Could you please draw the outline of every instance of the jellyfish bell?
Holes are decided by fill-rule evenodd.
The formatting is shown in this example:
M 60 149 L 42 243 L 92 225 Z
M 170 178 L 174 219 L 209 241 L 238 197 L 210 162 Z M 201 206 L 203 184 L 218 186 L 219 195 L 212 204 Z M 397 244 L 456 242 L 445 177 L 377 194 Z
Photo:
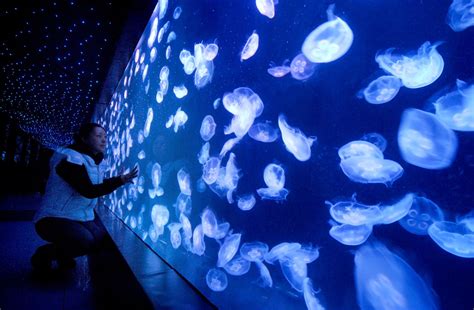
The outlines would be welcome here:
M 260 261 L 264 261 L 264 256 L 268 253 L 269 249 L 268 245 L 262 242 L 257 241 L 255 242 L 245 243 L 241 245 L 240 251 L 240 255 L 245 259 L 252 262 Z
M 223 267 L 228 274 L 236 276 L 240 276 L 245 274 L 250 270 L 251 262 L 246 259 L 245 259 L 239 255 L 237 255 Z
M 299 243 L 292 243 L 284 242 L 275 246 L 264 256 L 264 260 L 270 264 L 274 264 L 277 260 L 281 260 L 288 259 L 294 253 L 300 249 L 301 249 L 302 245 Z
M 356 140 L 348 143 L 343 146 L 338 150 L 338 154 L 341 160 L 345 160 L 349 159 L 353 157 L 369 157 L 382 159 L 384 158 L 383 151 L 374 144 L 370 142 L 362 140 Z
M 301 49 L 306 58 L 315 63 L 327 63 L 336 60 L 344 55 L 348 51 L 352 44 L 353 40 L 353 32 L 345 21 L 334 15 L 334 5 L 330 5 L 327 11 L 328 21 L 319 26 L 310 33 L 306 38 Z
M 259 12 L 263 15 L 271 19 L 275 16 L 275 5 L 274 0 L 256 0 L 256 6 Z
M 341 201 L 334 204 L 327 202 L 325 203 L 330 205 L 330 214 L 333 219 L 338 222 L 342 224 L 347 224 L 355 226 L 363 225 L 367 224 L 371 225 L 380 221 L 382 217 L 382 213 L 378 205 L 367 205 L 360 203 L 356 201 Z
M 462 223 L 458 223 L 446 221 L 438 221 L 430 225 L 428 229 L 428 234 L 436 244 L 446 251 L 459 257 L 470 258 L 474 258 L 474 231 L 468 228 L 468 226 Z
M 316 70 L 317 64 L 313 63 L 306 58 L 304 54 L 301 53 L 299 54 L 293 58 L 290 64 L 290 72 L 293 78 L 299 80 L 306 80 L 310 78 L 315 72 Z
M 366 101 L 372 104 L 381 104 L 386 103 L 392 100 L 397 95 L 402 84 L 398 77 L 390 76 L 382 76 L 374 80 L 361 92 Z
M 206 115 L 203 120 L 201 125 L 200 132 L 201 137 L 204 141 L 208 141 L 214 136 L 216 127 L 216 124 L 213 117 L 210 115 Z
M 341 161 L 340 166 L 345 175 L 353 182 L 362 183 L 379 183 L 387 185 L 385 186 L 390 186 L 403 175 L 404 169 L 395 161 L 371 157 L 359 156 L 357 157 L 353 157 Z
M 380 134 L 375 132 L 371 132 L 373 133 L 368 133 L 363 135 L 360 139 L 360 140 L 368 142 L 376 146 L 382 152 L 384 152 L 387 146 L 387 142 L 385 138 Z
M 269 143 L 276 141 L 279 137 L 278 130 L 270 125 L 269 123 L 257 123 L 252 125 L 248 131 L 248 135 L 253 139 L 260 142 Z
M 307 137 L 302 133 L 300 129 L 291 126 L 287 124 L 286 117 L 282 114 L 280 114 L 278 120 L 278 124 L 282 135 L 282 139 L 284 143 L 287 150 L 294 155 L 297 160 L 302 161 L 307 161 L 311 156 L 311 145 L 318 139 L 315 137 Z
M 453 0 L 450 6 L 446 17 L 446 21 L 453 31 L 459 32 L 464 30 L 470 27 L 474 26 L 474 4 L 472 1 L 458 0 Z
M 217 267 L 222 267 L 225 265 L 234 257 L 238 250 L 240 243 L 241 238 L 241 234 L 233 234 L 228 236 L 227 236 L 224 241 L 218 252 L 218 256 Z
M 240 58 L 241 62 L 250 58 L 256 53 L 259 46 L 259 35 L 258 35 L 255 30 L 249 37 L 246 42 L 240 54 Z
M 222 270 L 217 268 L 214 268 L 209 270 L 206 276 L 206 282 L 209 288 L 214 291 L 216 292 L 220 292 L 226 289 L 228 284 L 228 280 L 226 275 Z
M 418 235 L 428 235 L 428 228 L 435 222 L 444 221 L 444 214 L 437 204 L 425 197 L 415 196 L 410 209 L 404 217 L 399 220 L 400 225 L 407 231 L 413 234 Z

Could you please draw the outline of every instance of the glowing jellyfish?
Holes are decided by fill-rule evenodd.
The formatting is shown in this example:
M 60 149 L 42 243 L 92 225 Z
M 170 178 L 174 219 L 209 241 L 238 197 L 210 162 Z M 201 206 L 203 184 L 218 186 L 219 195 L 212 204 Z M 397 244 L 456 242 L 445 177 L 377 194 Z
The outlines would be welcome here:
M 168 128 L 169 128 L 173 125 L 174 121 L 174 115 L 170 115 L 166 123 L 165 122 L 165 127 Z
M 392 54 L 393 49 L 390 49 L 381 54 L 378 54 L 375 59 L 381 68 L 387 72 L 400 79 L 402 83 L 405 87 L 414 89 L 423 87 L 431 84 L 438 79 L 442 72 L 444 67 L 444 63 L 443 59 L 436 49 L 436 48 L 440 43 L 432 45 L 428 42 L 425 42 L 418 50 L 417 54 L 413 55 L 402 55 Z
M 279 260 L 281 269 L 283 274 L 287 280 L 294 289 L 299 292 L 303 292 L 303 281 L 307 276 L 307 264 L 302 260 L 297 257 L 295 258 L 291 258 Z
M 182 226 L 183 234 L 184 238 L 187 239 L 191 239 L 193 234 L 192 227 L 188 217 L 184 214 L 182 212 L 179 216 L 179 220 Z
M 178 99 L 180 99 L 184 97 L 188 94 L 188 92 L 187 88 L 183 85 L 178 85 L 180 86 L 175 86 L 173 87 L 173 91 L 175 95 Z
M 236 276 L 240 276 L 245 274 L 250 270 L 251 262 L 243 258 L 239 255 L 237 255 L 223 267 L 228 274 Z
M 438 222 L 434 222 L 428 229 L 428 233 L 432 239 L 439 246 L 446 251 L 457 256 L 467 258 L 474 258 L 474 231 L 470 230 L 467 226 L 461 223 L 457 223 L 445 221 Z
M 138 154 L 138 156 L 137 154 L 138 159 L 142 160 L 143 159 L 147 156 L 146 155 L 145 151 L 141 150 Z
M 244 211 L 248 211 L 252 209 L 255 206 L 256 202 L 255 196 L 252 194 L 249 194 L 239 197 L 237 204 L 238 208 Z
M 262 287 L 272 287 L 273 283 L 273 281 L 270 273 L 267 267 L 260 261 L 255 261 L 255 265 L 256 264 L 260 274 L 260 279 L 259 277 L 258 284 Z
M 382 217 L 382 213 L 378 205 L 366 205 L 358 202 L 354 200 L 348 201 L 342 201 L 332 204 L 326 200 L 326 205 L 330 206 L 330 214 L 333 219 L 338 222 L 343 224 L 347 224 L 351 225 L 356 226 L 367 224 L 373 224 L 378 222 Z
M 222 159 L 227 153 L 229 151 L 243 138 L 240 137 L 236 137 L 230 139 L 225 142 L 219 154 L 219 158 L 221 158 Z
M 169 76 L 169 72 L 170 72 L 168 67 L 167 66 L 163 66 L 160 70 L 159 76 L 160 80 L 167 80 Z
M 172 31 L 168 34 L 167 41 L 166 43 L 168 44 L 176 39 L 176 33 L 173 31 Z
M 366 241 L 372 232 L 372 225 L 357 225 L 357 226 L 346 224 L 336 225 L 332 226 L 329 232 L 330 236 L 339 242 L 345 245 L 354 246 L 360 245 Z
M 149 189 L 149 195 L 151 199 L 162 196 L 164 194 L 164 190 L 160 186 L 160 184 L 162 176 L 161 167 L 159 163 L 154 163 L 152 167 L 151 174 L 152 183 L 153 187 L 152 189 Z
M 155 17 L 152 23 L 152 24 L 149 36 L 147 42 L 148 47 L 151 49 L 156 38 L 158 30 L 158 17 Z
M 201 137 L 204 141 L 208 141 L 214 136 L 216 127 L 216 124 L 213 117 L 210 115 L 206 115 L 203 120 L 201 125 L 200 132 Z
M 171 223 L 167 226 L 170 232 L 170 240 L 173 248 L 176 249 L 181 245 L 181 239 L 180 230 L 182 226 L 182 224 L 178 223 Z
M 395 161 L 371 157 L 353 157 L 341 161 L 340 166 L 345 175 L 353 182 L 362 183 L 380 183 L 389 186 L 403 175 L 403 168 Z
M 289 62 L 289 60 L 287 60 L 280 66 L 276 66 L 271 64 L 269 69 L 267 69 L 267 72 L 274 77 L 279 78 L 280 78 L 286 75 L 291 72 L 291 68 L 292 67 L 288 66 Z
M 378 221 L 378 224 L 390 224 L 400 220 L 407 215 L 411 208 L 415 197 L 415 195 L 411 193 L 407 193 L 404 197 L 394 204 L 390 205 L 380 205 L 381 215 L 382 215 L 380 221 Z
M 315 297 L 316 293 L 313 288 L 312 282 L 309 278 L 305 278 L 303 281 L 303 294 L 306 305 L 308 310 L 325 310 L 325 308 L 321 305 L 320 301 Z
M 173 19 L 175 19 L 175 20 L 179 18 L 182 12 L 182 8 L 179 6 L 177 6 L 174 11 L 173 14 Z
M 202 223 L 203 234 L 211 238 L 215 238 L 214 237 L 218 228 L 218 223 L 215 215 L 210 208 L 206 208 L 205 209 L 201 215 L 201 225 Z
M 264 180 L 267 186 L 271 188 L 277 189 L 281 189 L 284 187 L 285 183 L 285 172 L 283 168 L 279 165 L 275 164 L 271 164 L 267 165 L 264 170 Z
M 151 219 L 154 225 L 158 226 L 159 227 L 165 226 L 168 222 L 169 218 L 169 212 L 166 206 L 156 204 L 152 207 L 151 214 Z
M 448 24 L 454 31 L 459 32 L 464 30 L 469 27 L 474 26 L 474 2 L 471 0 L 453 0 L 453 1 L 449 8 L 446 20 Z
M 207 45 L 204 51 L 204 55 L 203 55 L 205 60 L 210 61 L 214 60 L 218 53 L 219 48 L 217 44 L 213 43 Z
M 166 14 L 168 6 L 168 0 L 160 0 L 158 3 L 159 20 L 163 19 Z
M 437 300 L 433 291 L 413 269 L 403 259 L 389 251 L 385 246 L 379 243 L 374 243 L 362 246 L 356 252 L 354 260 L 355 262 L 355 283 L 357 291 L 357 297 L 359 305 L 362 310 L 375 309 L 398 309 L 402 310 L 417 309 L 438 309 Z
M 386 140 L 381 134 L 373 132 L 374 133 L 368 133 L 363 135 L 361 138 L 362 141 L 366 141 L 376 146 L 382 152 L 384 152 L 387 146 L 387 142 Z
M 279 135 L 277 129 L 272 126 L 268 123 L 256 123 L 251 126 L 248 132 L 248 135 L 253 139 L 260 142 L 269 143 L 273 142 L 278 139 Z
M 212 79 L 214 71 L 214 65 L 212 61 L 208 61 L 204 59 L 203 60 L 196 64 L 196 68 L 194 78 L 194 83 L 195 85 L 198 89 L 203 87 L 212 81 Z
M 263 15 L 271 19 L 275 16 L 275 13 L 274 0 L 256 0 L 256 6 L 259 12 Z
M 435 115 L 416 109 L 408 109 L 403 112 L 398 134 L 398 143 L 403 159 L 409 163 L 416 166 L 428 169 L 442 169 L 450 166 L 456 155 L 458 142 L 456 136 L 453 131 L 440 121 Z
M 299 243 L 293 243 L 283 242 L 273 247 L 264 257 L 265 261 L 271 264 L 273 264 L 278 260 L 285 260 L 292 257 L 292 255 L 302 248 L 301 244 Z
M 229 158 L 226 164 L 226 168 L 220 168 L 218 178 L 214 183 L 210 185 L 211 190 L 217 194 L 220 198 L 226 196 L 228 203 L 231 204 L 233 203 L 233 193 L 237 187 L 240 177 L 239 170 L 236 165 L 235 157 L 235 153 L 230 153 Z
M 209 185 L 212 184 L 217 181 L 218 177 L 219 177 L 219 173 L 221 161 L 218 157 L 210 157 L 203 166 L 203 172 L 202 177 L 205 183 Z
M 179 108 L 178 109 L 175 114 L 173 119 L 174 125 L 174 132 L 176 133 L 180 127 L 185 126 L 183 125 L 187 122 L 188 118 L 187 114 Z
M 289 126 L 284 115 L 280 114 L 278 120 L 278 124 L 282 135 L 282 139 L 284 143 L 287 150 L 294 155 L 297 160 L 302 161 L 307 161 L 311 156 L 311 146 L 317 139 L 315 136 L 307 138 L 299 129 Z
M 193 57 L 189 51 L 185 49 L 182 49 L 179 55 L 180 62 L 184 65 L 186 65 L 186 64 L 191 57 Z M 194 64 L 194 61 L 193 62 Z
M 169 60 L 171 55 L 171 46 L 169 46 L 166 48 L 165 55 L 166 60 Z
M 210 144 L 209 142 L 206 142 L 201 148 L 200 152 L 198 154 L 198 160 L 201 165 L 203 165 L 207 162 L 209 158 Z
M 200 193 L 202 193 L 206 190 L 207 186 L 206 188 L 206 183 L 204 182 L 202 178 L 199 178 L 196 182 L 196 190 Z
M 196 65 L 194 60 L 194 56 L 190 56 L 187 60 L 183 67 L 185 72 L 187 75 L 191 75 L 194 71 L 196 69 Z
M 214 100 L 213 104 L 213 108 L 216 110 L 219 106 L 221 102 L 221 98 L 218 98 Z
M 469 85 L 461 80 L 457 80 L 456 85 L 456 89 L 437 99 L 433 104 L 435 108 L 437 117 L 451 129 L 461 131 L 474 131 L 474 85 Z
M 338 154 L 341 160 L 345 160 L 349 159 L 353 157 L 367 157 L 383 159 L 384 158 L 383 151 L 374 144 L 370 142 L 361 140 L 356 140 L 348 143 L 343 146 L 338 150 Z
M 238 250 L 240 243 L 241 238 L 241 234 L 231 234 L 225 238 L 224 242 L 221 246 L 218 252 L 218 256 L 217 267 L 222 267 L 225 265 L 234 257 Z
M 200 256 L 204 254 L 206 248 L 205 246 L 203 230 L 201 223 L 195 227 L 193 234 L 193 243 L 192 252 L 195 254 Z
M 206 276 L 206 282 L 209 288 L 214 291 L 216 292 L 220 292 L 226 289 L 228 282 L 226 274 L 221 270 L 216 268 L 214 268 L 209 270 Z
M 295 56 L 291 62 L 290 67 L 290 72 L 293 78 L 299 80 L 305 80 L 312 76 L 313 75 L 315 71 L 317 66 L 316 64 L 309 61 L 304 55 L 300 53 L 296 56 Z
M 259 46 L 259 37 L 255 30 L 247 40 L 240 54 L 240 60 L 243 61 L 248 59 L 253 56 L 256 52 Z
M 331 62 L 343 56 L 348 51 L 352 44 L 353 40 L 353 32 L 345 21 L 334 15 L 334 5 L 330 5 L 327 11 L 328 21 L 319 26 L 310 33 L 306 38 L 301 49 L 303 53 L 311 62 L 318 63 L 326 63 Z
M 432 201 L 426 198 L 415 196 L 412 205 L 406 216 L 399 220 L 399 222 L 404 229 L 413 234 L 420 235 L 427 235 L 429 226 L 435 222 L 444 221 L 444 215 L 441 209 Z
M 248 132 L 254 121 L 254 119 L 262 114 L 264 106 L 260 97 L 252 89 L 245 87 L 240 87 L 235 89 L 232 93 L 225 94 L 222 101 L 225 109 L 234 115 L 229 126 L 225 127 L 224 131 L 225 135 L 233 133 L 238 137 L 242 137 Z
M 370 83 L 363 91 L 363 96 L 368 103 L 375 104 L 382 104 L 390 101 L 397 95 L 402 84 L 398 77 L 390 76 L 381 76 L 375 80 Z
M 264 243 L 257 241 L 255 242 L 245 243 L 241 245 L 240 251 L 240 255 L 245 259 L 251 262 L 262 261 L 263 261 L 265 255 L 268 253 L 269 249 L 268 245 Z
M 468 229 L 474 232 L 474 211 L 471 211 L 470 213 L 463 217 L 457 220 L 457 223 L 460 224 L 465 225 L 467 229 Z
M 222 223 L 217 226 L 217 229 L 213 237 L 216 240 L 224 238 L 228 233 L 230 228 L 230 224 L 227 222 L 223 222 L 225 223 Z
M 192 203 L 191 196 L 181 192 L 178 196 L 174 205 L 176 209 L 176 213 L 178 216 L 181 212 L 182 213 L 188 216 L 191 214 L 192 208 Z
M 191 184 L 189 172 L 188 174 L 183 167 L 178 171 L 177 176 L 177 178 L 179 186 L 181 193 L 191 196 Z
M 147 116 L 143 132 L 144 137 L 146 138 L 149 136 L 152 120 L 153 122 L 153 110 L 151 107 L 148 109 Z

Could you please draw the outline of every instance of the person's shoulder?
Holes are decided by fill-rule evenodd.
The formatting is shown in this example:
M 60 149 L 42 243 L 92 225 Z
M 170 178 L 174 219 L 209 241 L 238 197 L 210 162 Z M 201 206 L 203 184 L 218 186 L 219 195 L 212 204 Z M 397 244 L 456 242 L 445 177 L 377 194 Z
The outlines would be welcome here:
M 83 154 L 82 154 L 79 152 L 70 148 L 64 148 L 57 152 L 61 153 L 63 159 L 64 159 L 68 162 L 78 165 L 83 165 L 84 163 L 84 159 Z

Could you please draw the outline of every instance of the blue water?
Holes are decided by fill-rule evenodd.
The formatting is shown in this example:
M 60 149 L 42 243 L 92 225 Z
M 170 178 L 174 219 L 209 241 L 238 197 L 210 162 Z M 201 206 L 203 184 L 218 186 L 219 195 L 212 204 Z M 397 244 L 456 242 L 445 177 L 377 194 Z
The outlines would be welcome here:
M 145 181 L 144 192 L 135 200 L 122 190 L 105 200 L 126 223 L 219 308 L 278 309 L 305 309 L 305 302 L 302 294 L 293 289 L 283 276 L 279 266 L 266 264 L 273 279 L 273 288 L 263 288 L 258 285 L 259 272 L 253 262 L 249 273 L 239 277 L 227 275 L 228 285 L 223 292 L 213 292 L 206 284 L 206 273 L 216 266 L 219 243 L 205 236 L 206 250 L 203 256 L 194 255 L 183 246 L 175 250 L 171 246 L 168 227 L 156 242 L 147 233 L 151 222 L 151 211 L 154 204 L 166 205 L 170 214 L 168 223 L 180 221 L 174 206 L 179 191 L 176 173 L 184 167 L 192 180 L 192 210 L 189 218 L 193 228 L 201 222 L 200 215 L 206 206 L 213 210 L 219 221 L 228 221 L 234 233 L 242 233 L 242 242 L 261 241 L 272 247 L 282 242 L 299 242 L 321 248 L 319 258 L 308 265 L 308 276 L 320 291 L 316 296 L 326 309 L 359 309 L 354 271 L 354 254 L 359 248 L 341 244 L 329 236 L 331 218 L 325 201 L 349 200 L 355 192 L 358 200 L 368 204 L 395 202 L 410 192 L 430 199 L 442 209 L 446 219 L 452 221 L 472 210 L 474 181 L 474 138 L 472 132 L 456 132 L 459 145 L 454 162 L 447 169 L 433 170 L 416 167 L 404 161 L 399 152 L 397 134 L 402 112 L 409 107 L 433 112 L 429 99 L 457 79 L 472 81 L 473 73 L 474 28 L 455 33 L 444 21 L 451 1 L 366 0 L 342 1 L 279 0 L 273 20 L 258 13 L 254 1 L 170 1 L 166 15 L 159 23 L 158 29 L 170 20 L 170 27 L 161 44 L 153 43 L 159 52 L 156 61 L 150 64 L 147 40 L 152 22 L 157 13 L 153 15 L 137 48 L 146 54 L 144 64 L 149 63 L 148 74 L 142 83 L 143 66 L 127 87 L 123 80 L 136 65 L 132 57 L 109 108 L 100 118 L 109 130 L 109 158 L 114 165 L 111 174 L 116 174 L 119 168 L 138 164 Z M 278 116 L 283 112 L 291 126 L 297 127 L 308 136 L 317 136 L 310 159 L 302 163 L 286 150 L 281 138 L 272 143 L 257 142 L 247 135 L 232 149 L 241 177 L 233 199 L 252 192 L 258 201 L 251 211 L 243 211 L 218 196 L 208 188 L 202 193 L 197 192 L 196 183 L 203 171 L 196 157 L 203 143 L 199 131 L 203 117 L 210 113 L 217 123 L 216 134 L 210 141 L 212 157 L 217 155 L 225 141 L 233 137 L 224 135 L 224 127 L 230 124 L 232 116 L 221 104 L 215 111 L 212 102 L 239 87 L 249 87 L 260 96 L 265 106 L 262 115 L 254 122 L 269 121 L 278 129 Z M 433 293 L 440 309 L 469 309 L 473 307 L 472 282 L 474 267 L 470 259 L 458 257 L 443 250 L 430 237 L 411 234 L 398 223 L 375 226 L 367 244 L 378 240 L 410 266 Z M 445 63 L 443 73 L 434 83 L 419 89 L 402 88 L 393 101 L 380 105 L 372 105 L 355 95 L 371 81 L 384 74 L 374 59 L 377 52 L 393 47 L 415 51 L 426 41 L 443 43 L 437 48 Z M 304 82 L 290 77 L 276 78 L 266 73 L 270 62 L 278 64 L 299 54 L 304 39 L 317 26 L 327 21 L 326 9 L 335 2 L 335 15 L 347 22 L 354 34 L 354 41 L 348 52 L 336 61 L 317 65 L 315 74 Z M 371 132 L 378 132 L 388 141 L 384 157 L 397 162 L 404 168 L 404 175 L 391 185 L 354 183 L 342 172 L 337 152 L 340 147 Z M 193 75 L 186 75 L 178 56 L 182 49 L 193 51 L 194 43 L 215 43 L 219 46 L 212 82 L 198 90 L 194 85 Z M 263 171 L 269 163 L 277 163 L 285 169 L 288 199 L 281 202 L 260 199 L 255 190 L 264 186 Z M 153 199 L 147 193 L 151 186 L 151 165 L 156 162 L 161 164 L 164 195 Z M 258 52 L 248 60 L 241 62 L 239 53 L 254 29 L 260 36 Z M 169 89 L 161 104 L 155 98 L 159 85 L 159 73 L 164 64 L 170 68 Z M 180 106 L 190 119 L 176 132 L 164 125 Z M 129 131 L 133 146 L 123 161 L 120 140 L 133 116 L 136 126 Z M 150 106 L 154 115 L 149 134 L 141 145 L 138 141 L 139 130 L 143 130 Z M 171 59 L 165 60 L 166 40 L 170 30 L 178 35 L 171 45 Z M 171 88 L 182 84 L 187 87 L 189 94 L 180 100 L 175 97 Z M 171 15 L 178 4 L 183 11 L 179 19 L 174 20 Z M 143 150 L 147 155 L 140 161 L 136 155 Z M 112 113 L 115 106 L 122 114 Z M 126 206 L 130 201 L 133 206 L 130 211 Z M 225 167 L 228 155 L 221 162 Z M 144 89 L 149 80 L 148 94 Z M 127 89 L 127 99 L 122 99 Z

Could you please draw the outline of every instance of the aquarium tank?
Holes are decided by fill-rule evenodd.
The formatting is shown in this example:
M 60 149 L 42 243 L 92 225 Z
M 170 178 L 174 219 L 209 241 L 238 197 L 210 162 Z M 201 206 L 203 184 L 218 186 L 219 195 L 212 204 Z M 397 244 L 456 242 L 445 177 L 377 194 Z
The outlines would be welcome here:
M 348 1 L 278 0 L 159 0 L 106 109 L 95 118 L 108 130 L 108 174 L 112 176 L 138 165 L 140 173 L 136 181 L 111 194 L 103 201 L 133 232 L 219 309 L 471 309 L 474 305 L 473 285 L 474 271 L 474 88 L 474 2 L 470 0 L 354 0 Z

